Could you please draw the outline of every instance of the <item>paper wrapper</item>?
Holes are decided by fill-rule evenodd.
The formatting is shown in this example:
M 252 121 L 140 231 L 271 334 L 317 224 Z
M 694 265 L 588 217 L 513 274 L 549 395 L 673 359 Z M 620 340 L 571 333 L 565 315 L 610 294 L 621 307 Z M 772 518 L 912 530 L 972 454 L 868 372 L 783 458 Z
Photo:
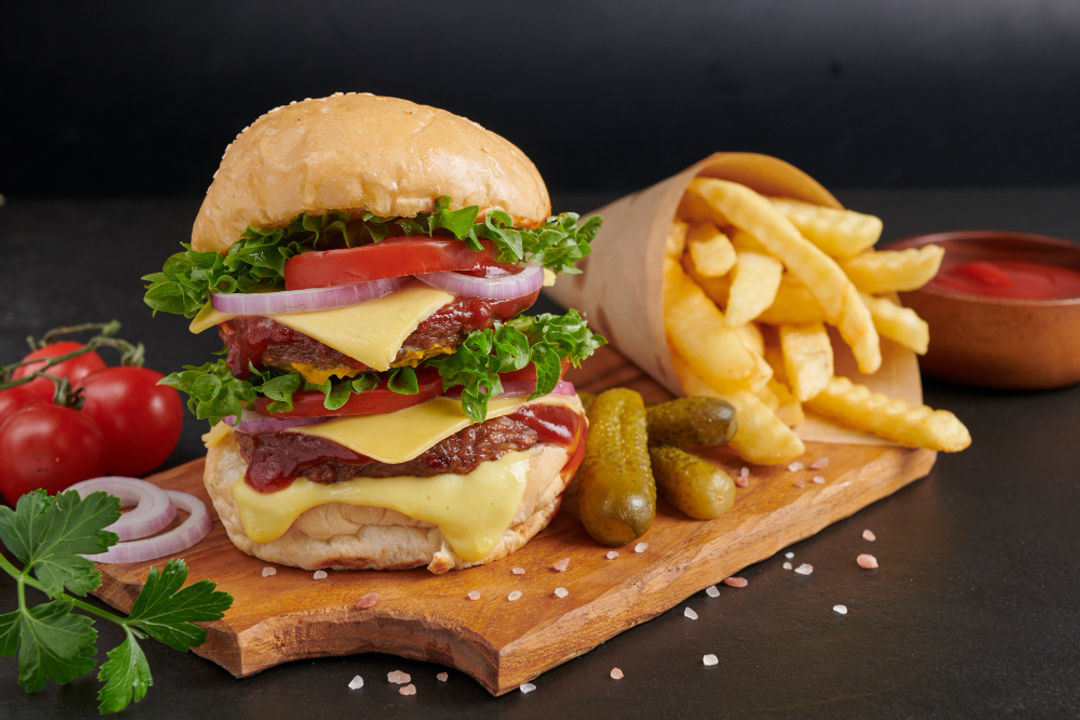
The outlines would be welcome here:
M 835 197 L 806 173 L 775 157 L 750 153 L 715 153 L 660 183 L 624 197 L 589 214 L 603 215 L 603 227 L 592 243 L 592 252 L 579 266 L 583 274 L 560 277 L 555 286 L 545 290 L 557 303 L 584 311 L 591 326 L 605 336 L 616 349 L 677 396 L 683 394 L 669 355 L 663 320 L 662 295 L 662 271 L 667 233 L 689 181 L 698 176 L 713 177 L 741 183 L 764 195 L 787 197 L 836 208 L 842 207 Z M 921 386 L 915 354 L 882 338 L 883 365 L 873 376 L 859 375 L 847 347 L 833 335 L 836 371 L 879 392 L 917 404 L 921 403 Z M 843 443 L 891 444 L 870 435 L 846 429 L 807 413 L 807 420 L 796 429 L 804 440 Z

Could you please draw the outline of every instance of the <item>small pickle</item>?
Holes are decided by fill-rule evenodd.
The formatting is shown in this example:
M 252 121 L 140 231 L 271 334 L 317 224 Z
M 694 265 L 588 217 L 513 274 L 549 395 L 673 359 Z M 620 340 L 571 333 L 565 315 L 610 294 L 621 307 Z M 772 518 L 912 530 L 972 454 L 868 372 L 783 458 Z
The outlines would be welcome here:
M 709 447 L 726 444 L 735 434 L 737 428 L 734 409 L 730 403 L 718 398 L 692 396 L 677 399 L 651 406 L 647 410 L 648 435 L 651 443 L 681 447 Z
M 656 490 L 650 464 L 645 408 L 641 397 L 637 392 L 623 388 L 614 388 L 597 395 L 588 412 L 589 430 L 586 442 L 586 454 L 578 474 L 578 492 L 579 514 L 588 533 L 597 541 L 607 545 L 620 546 L 635 540 L 648 530 L 655 516 Z
M 578 391 L 577 394 L 580 401 L 587 414 L 589 410 L 596 398 L 596 394 L 585 391 Z
M 699 457 L 672 446 L 654 444 L 650 449 L 653 471 L 658 489 L 665 499 L 686 515 L 696 519 L 706 520 L 718 517 L 731 508 L 735 500 L 735 485 L 731 477 L 721 469 Z

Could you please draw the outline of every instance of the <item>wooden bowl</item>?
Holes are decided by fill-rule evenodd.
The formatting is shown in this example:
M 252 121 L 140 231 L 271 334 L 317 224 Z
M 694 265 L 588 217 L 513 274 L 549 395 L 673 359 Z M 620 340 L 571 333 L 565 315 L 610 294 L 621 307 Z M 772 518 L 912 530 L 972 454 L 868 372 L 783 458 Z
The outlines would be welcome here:
M 899 294 L 903 304 L 915 310 L 930 325 L 930 351 L 919 360 L 922 370 L 928 375 L 965 384 L 996 388 L 1041 389 L 1065 386 L 1080 381 L 1080 296 L 1063 299 L 1019 299 L 973 295 L 929 285 L 918 290 Z M 888 249 L 900 249 L 934 243 L 946 249 L 942 269 L 975 260 L 1003 260 L 1032 262 L 1080 271 L 1080 243 L 1027 233 L 992 231 L 956 231 L 914 236 L 890 245 Z

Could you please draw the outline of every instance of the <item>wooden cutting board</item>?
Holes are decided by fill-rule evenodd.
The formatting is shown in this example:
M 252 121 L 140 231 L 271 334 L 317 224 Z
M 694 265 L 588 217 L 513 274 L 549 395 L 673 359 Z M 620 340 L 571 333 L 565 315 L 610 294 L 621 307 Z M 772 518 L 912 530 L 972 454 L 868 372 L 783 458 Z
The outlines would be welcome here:
M 278 566 L 274 575 L 262 577 L 269 564 L 235 550 L 218 521 L 207 538 L 180 554 L 190 565 L 189 581 L 209 578 L 236 599 L 223 620 L 207 624 L 208 640 L 194 650 L 240 678 L 289 660 L 375 651 L 434 662 L 462 670 L 498 696 L 616 635 L 671 608 L 689 596 L 855 512 L 931 471 L 937 453 L 889 446 L 807 443 L 806 464 L 824 456 L 830 458 L 826 469 L 791 472 L 785 467 L 750 466 L 749 486 L 739 490 L 733 510 L 713 521 L 692 521 L 661 502 L 654 525 L 642 540 L 648 544 L 640 553 L 628 545 L 613 559 L 587 535 L 565 507 L 553 523 L 517 553 L 492 564 L 435 577 L 423 569 L 396 572 L 330 571 L 327 578 L 315 581 L 311 572 Z M 607 347 L 569 377 L 582 390 L 596 391 L 617 385 L 633 387 L 655 402 L 670 397 L 666 391 Z M 129 610 L 151 565 L 162 566 L 165 558 L 149 563 L 100 566 L 104 582 L 96 594 L 118 609 Z M 203 461 L 198 460 L 151 477 L 158 485 L 195 494 L 210 505 L 201 481 Z M 736 457 L 719 451 L 713 459 L 734 474 L 745 464 Z M 353 606 L 370 591 L 378 593 L 377 605 L 366 610 Z M 568 569 L 560 573 L 551 566 L 569 557 Z M 560 586 L 569 592 L 563 599 L 553 593 Z M 824 485 L 810 481 L 818 473 L 826 478 Z M 466 597 L 473 589 L 481 594 L 478 601 Z M 514 590 L 522 592 L 516 602 L 507 599 Z

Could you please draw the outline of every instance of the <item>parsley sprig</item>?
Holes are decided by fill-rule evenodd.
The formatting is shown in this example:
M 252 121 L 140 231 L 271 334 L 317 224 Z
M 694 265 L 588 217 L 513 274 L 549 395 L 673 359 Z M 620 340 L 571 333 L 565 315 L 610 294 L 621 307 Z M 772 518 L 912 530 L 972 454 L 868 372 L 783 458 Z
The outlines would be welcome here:
M 128 616 L 118 615 L 79 599 L 102 584 L 100 575 L 83 555 L 100 553 L 118 541 L 116 535 L 103 529 L 120 517 L 120 499 L 103 492 L 94 492 L 84 499 L 74 490 L 51 496 L 42 489 L 21 496 L 14 509 L 0 505 L 0 540 L 23 565 L 21 570 L 0 554 L 0 567 L 17 581 L 18 609 L 0 615 L 0 656 L 18 655 L 19 681 L 29 693 L 42 689 L 49 679 L 62 685 L 90 673 L 96 665 L 96 633 L 91 616 L 74 613 L 75 609 L 121 625 L 126 638 L 109 652 L 97 675 L 104 684 L 98 694 L 100 713 L 114 713 L 143 698 L 153 680 L 139 641 L 149 636 L 182 652 L 205 641 L 205 630 L 192 623 L 220 619 L 232 603 L 232 596 L 215 590 L 216 584 L 203 580 L 181 589 L 188 572 L 183 560 L 170 560 L 160 572 L 153 566 Z M 25 587 L 32 587 L 48 595 L 49 601 L 28 607 Z
M 577 213 L 565 213 L 549 218 L 539 229 L 514 228 L 511 215 L 496 209 L 478 221 L 479 207 L 471 206 L 451 210 L 449 196 L 436 200 L 433 211 L 408 218 L 384 218 L 369 213 L 353 218 L 344 210 L 331 210 L 322 215 L 299 214 L 285 228 L 263 229 L 249 227 L 224 256 L 212 251 L 194 251 L 189 244 L 183 244 L 184 250 L 169 256 L 160 272 L 148 274 L 141 279 L 148 283 L 144 300 L 152 310 L 194 317 L 214 291 L 227 293 L 279 288 L 283 285 L 285 261 L 297 254 L 314 250 L 356 246 L 379 242 L 387 238 L 408 235 L 455 238 L 477 251 L 484 249 L 481 240 L 493 241 L 497 250 L 497 261 L 510 263 L 537 262 L 556 272 L 577 274 L 575 263 L 590 253 L 590 244 L 600 227 L 601 219 L 595 216 L 582 221 Z
M 417 367 L 435 367 L 441 376 L 444 390 L 462 386 L 462 407 L 467 416 L 479 423 L 486 415 L 488 397 L 502 391 L 499 373 L 519 370 L 532 363 L 537 370 L 537 385 L 533 398 L 552 392 L 561 375 L 562 363 L 568 362 L 576 366 L 607 341 L 588 328 L 585 319 L 574 309 L 563 315 L 547 314 L 517 317 L 488 329 L 471 332 L 453 354 L 430 357 Z M 304 380 L 299 373 L 273 369 L 253 370 L 249 378 L 241 379 L 231 375 L 224 358 L 198 366 L 188 365 L 160 381 L 187 393 L 189 410 L 198 418 L 215 423 L 228 416 L 238 416 L 260 396 L 272 400 L 268 407 L 269 412 L 291 411 L 293 395 L 299 391 L 321 391 L 325 394 L 324 407 L 330 410 L 340 408 L 353 395 L 372 390 L 380 384 L 383 374 L 371 372 L 347 379 L 329 380 L 321 386 Z M 417 377 L 412 367 L 402 367 L 388 371 L 387 384 L 391 391 L 406 394 L 417 394 Z

